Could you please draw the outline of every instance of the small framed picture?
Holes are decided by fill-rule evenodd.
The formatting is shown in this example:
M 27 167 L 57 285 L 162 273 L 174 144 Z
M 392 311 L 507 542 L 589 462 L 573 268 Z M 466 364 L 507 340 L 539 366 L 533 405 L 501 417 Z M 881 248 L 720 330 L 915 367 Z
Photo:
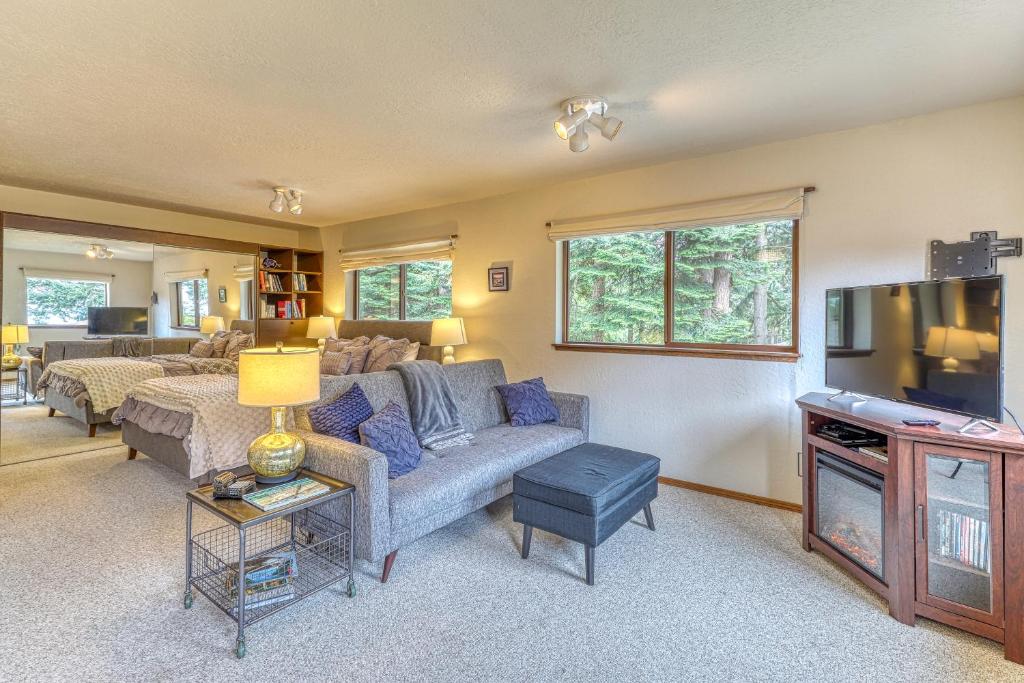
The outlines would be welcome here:
M 489 282 L 488 291 L 509 291 L 509 269 L 506 265 L 502 267 L 493 267 L 488 269 Z
M 222 286 L 218 290 L 218 299 L 220 303 L 226 303 L 227 299 L 227 292 L 226 287 Z

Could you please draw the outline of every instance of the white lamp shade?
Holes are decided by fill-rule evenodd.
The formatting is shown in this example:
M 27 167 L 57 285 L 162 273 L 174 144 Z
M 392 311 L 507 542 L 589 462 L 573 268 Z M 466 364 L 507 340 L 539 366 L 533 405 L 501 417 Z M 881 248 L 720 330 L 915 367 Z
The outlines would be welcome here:
M 5 344 L 23 344 L 29 342 L 29 334 L 27 325 L 8 324 L 3 326 L 2 331 L 2 339 L 0 343 Z
M 977 338 L 980 350 L 987 353 L 999 353 L 999 337 L 992 333 L 978 333 Z
M 930 327 L 924 353 L 928 356 L 959 359 L 960 360 L 975 360 L 980 358 L 979 343 L 976 333 L 972 331 L 953 327 Z
M 245 406 L 262 407 L 280 407 L 302 405 L 316 401 L 320 398 L 319 364 L 320 359 L 318 350 L 313 348 L 281 348 L 244 349 L 239 355 L 238 403 Z
M 431 346 L 454 346 L 466 344 L 467 342 L 463 320 L 462 318 L 449 318 L 445 319 L 437 319 L 432 321 Z
M 205 316 L 201 318 L 200 329 L 200 333 L 205 334 L 211 334 L 225 330 L 224 319 L 220 316 Z
M 306 337 L 313 339 L 324 339 L 336 336 L 336 322 L 334 318 L 330 316 L 313 316 L 308 319 Z

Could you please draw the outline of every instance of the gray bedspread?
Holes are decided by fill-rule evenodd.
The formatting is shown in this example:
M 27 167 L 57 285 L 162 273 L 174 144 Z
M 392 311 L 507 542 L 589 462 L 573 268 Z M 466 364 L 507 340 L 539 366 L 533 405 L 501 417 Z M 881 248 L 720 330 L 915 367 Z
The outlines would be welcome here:
M 139 400 L 129 395 L 115 413 L 113 419 L 114 424 L 120 424 L 125 420 L 129 421 L 151 433 L 165 435 L 180 439 L 184 439 L 190 432 L 192 428 L 192 415 L 172 410 Z

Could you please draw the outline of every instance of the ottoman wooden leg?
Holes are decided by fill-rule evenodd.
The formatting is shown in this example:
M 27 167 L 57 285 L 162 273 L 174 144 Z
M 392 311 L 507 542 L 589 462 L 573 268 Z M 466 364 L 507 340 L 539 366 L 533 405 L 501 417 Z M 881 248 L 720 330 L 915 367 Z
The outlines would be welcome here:
M 652 511 L 651 510 L 650 504 L 646 504 L 643 509 L 647 526 L 650 530 L 654 531 L 655 528 Z
M 529 525 L 524 525 L 522 547 L 521 553 L 523 559 L 528 559 L 532 537 L 533 527 Z
M 595 547 L 590 545 L 585 545 L 586 580 L 587 585 L 594 585 L 594 574 L 595 552 Z

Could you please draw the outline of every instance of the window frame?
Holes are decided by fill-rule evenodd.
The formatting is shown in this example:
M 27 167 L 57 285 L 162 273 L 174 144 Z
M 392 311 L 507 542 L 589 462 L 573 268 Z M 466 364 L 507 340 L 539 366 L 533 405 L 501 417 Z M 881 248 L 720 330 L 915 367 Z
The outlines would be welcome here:
M 407 267 L 410 263 L 401 263 L 399 264 L 384 264 L 387 265 L 399 265 L 399 318 L 395 319 L 380 319 L 383 320 L 392 320 L 407 321 L 407 298 L 406 294 L 407 278 Z M 360 318 L 360 304 L 359 299 L 360 279 L 360 275 L 363 269 L 358 269 L 353 272 L 353 320 L 362 320 L 366 318 Z M 424 259 L 426 260 L 413 262 L 412 263 L 419 263 L 435 261 L 440 262 L 445 259 Z
M 27 279 L 33 279 L 46 280 L 60 282 L 71 282 L 75 281 L 92 283 L 102 285 L 104 292 L 104 300 L 103 307 L 110 306 L 111 288 L 111 283 L 101 280 L 90 280 L 78 278 L 73 279 L 54 277 L 36 277 L 32 278 L 26 278 L 25 295 L 26 322 L 29 303 L 29 289 L 27 285 Z M 26 323 L 30 329 L 87 329 L 88 325 L 86 320 L 85 324 L 36 324 Z
M 792 219 L 792 245 L 791 250 L 792 288 L 791 297 L 792 323 L 791 342 L 788 346 L 740 344 L 677 342 L 673 340 L 674 314 L 673 306 L 674 258 L 674 230 L 665 230 L 665 265 L 663 278 L 664 318 L 664 335 L 662 344 L 627 344 L 600 342 L 569 341 L 570 317 L 570 240 L 562 241 L 561 308 L 561 326 L 558 341 L 552 345 L 557 350 L 644 354 L 651 355 L 680 355 L 711 358 L 729 358 L 786 362 L 795 362 L 799 357 L 799 219 Z
M 188 330 L 199 330 L 203 316 L 199 306 L 200 298 L 198 292 L 200 278 L 189 280 L 181 280 L 175 282 L 175 324 L 171 326 L 173 329 Z M 186 325 L 181 322 L 182 318 L 182 305 L 181 288 L 184 283 L 189 283 L 192 288 L 194 315 L 196 322 L 195 326 Z

